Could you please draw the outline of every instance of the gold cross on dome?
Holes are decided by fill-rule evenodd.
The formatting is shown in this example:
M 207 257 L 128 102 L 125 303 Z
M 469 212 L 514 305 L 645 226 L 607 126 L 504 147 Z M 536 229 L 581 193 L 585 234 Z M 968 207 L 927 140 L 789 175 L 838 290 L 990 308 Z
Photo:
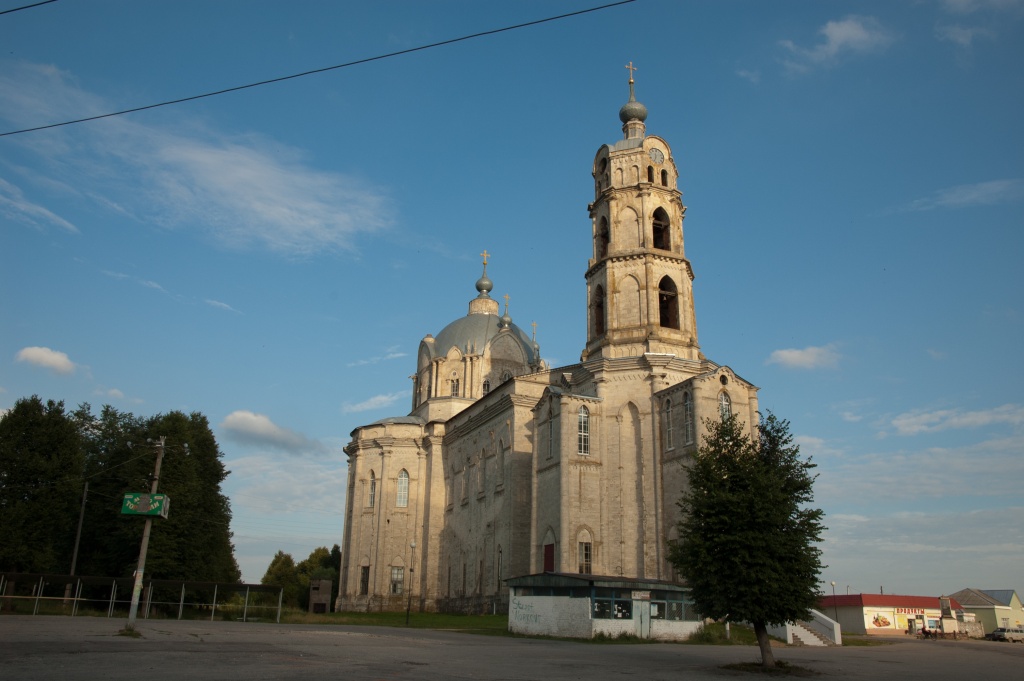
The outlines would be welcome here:
M 505 301 L 505 313 L 507 314 L 508 309 L 508 305 L 510 297 L 509 294 L 505 294 L 503 297 Z
M 488 253 L 486 249 L 480 254 L 483 258 L 483 263 L 485 266 L 488 262 L 488 258 L 490 254 Z
M 633 65 L 631 60 L 628 65 L 624 67 L 630 71 L 629 83 L 631 84 L 634 83 L 633 74 L 634 71 L 639 70 Z
M 536 338 L 536 334 L 537 324 L 534 320 L 531 324 L 533 331 L 533 339 L 535 342 Z

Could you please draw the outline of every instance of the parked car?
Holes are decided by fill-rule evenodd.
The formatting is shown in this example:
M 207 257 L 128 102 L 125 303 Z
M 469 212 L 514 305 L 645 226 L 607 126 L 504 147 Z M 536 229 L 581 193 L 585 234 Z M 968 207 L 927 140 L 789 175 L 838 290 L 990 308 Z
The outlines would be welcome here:
M 1019 642 L 1024 643 L 1024 628 L 1005 628 L 999 627 L 985 637 L 994 641 Z

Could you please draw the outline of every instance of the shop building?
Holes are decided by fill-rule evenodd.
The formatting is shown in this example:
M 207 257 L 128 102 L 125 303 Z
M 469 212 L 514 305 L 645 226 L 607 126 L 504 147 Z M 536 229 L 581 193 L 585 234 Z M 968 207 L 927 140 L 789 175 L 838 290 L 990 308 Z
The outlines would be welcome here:
M 886 635 L 891 636 L 917 633 L 924 629 L 947 633 L 959 631 L 956 611 L 963 609 L 955 599 L 924 596 L 873 594 L 848 594 L 850 595 L 824 596 L 819 602 L 819 611 L 838 621 L 844 634 Z

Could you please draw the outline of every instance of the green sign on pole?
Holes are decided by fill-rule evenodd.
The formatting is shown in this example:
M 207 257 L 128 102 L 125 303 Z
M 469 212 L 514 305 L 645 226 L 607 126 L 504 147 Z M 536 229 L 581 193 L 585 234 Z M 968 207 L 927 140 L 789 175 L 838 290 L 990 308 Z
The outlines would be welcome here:
M 166 494 L 134 493 L 125 493 L 121 510 L 122 514 L 150 516 L 156 516 L 167 518 L 169 509 L 170 499 Z

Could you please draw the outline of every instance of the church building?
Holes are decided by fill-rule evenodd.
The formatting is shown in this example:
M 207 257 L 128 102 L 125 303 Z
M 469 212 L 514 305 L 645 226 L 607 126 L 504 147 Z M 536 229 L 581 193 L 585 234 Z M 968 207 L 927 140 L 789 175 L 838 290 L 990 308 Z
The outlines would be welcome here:
M 592 250 L 579 256 L 587 290 L 587 330 L 579 364 L 554 368 L 546 366 L 535 338 L 516 325 L 493 297 L 485 250 L 482 273 L 466 314 L 420 342 L 408 415 L 385 418 L 355 429 L 347 447 L 348 475 L 338 610 L 414 610 L 464 612 L 505 612 L 509 605 L 507 579 L 544 573 L 590 574 L 625 579 L 677 581 L 666 550 L 680 518 L 677 502 L 687 486 L 685 466 L 705 432 L 701 419 L 737 412 L 749 431 L 757 422 L 757 388 L 729 369 L 706 358 L 699 347 L 692 284 L 695 275 L 684 250 L 684 207 L 672 150 L 666 140 L 646 133 L 647 108 L 636 100 L 631 70 L 628 102 L 618 111 L 624 138 L 599 148 L 593 163 L 594 197 L 588 208 L 592 226 Z

